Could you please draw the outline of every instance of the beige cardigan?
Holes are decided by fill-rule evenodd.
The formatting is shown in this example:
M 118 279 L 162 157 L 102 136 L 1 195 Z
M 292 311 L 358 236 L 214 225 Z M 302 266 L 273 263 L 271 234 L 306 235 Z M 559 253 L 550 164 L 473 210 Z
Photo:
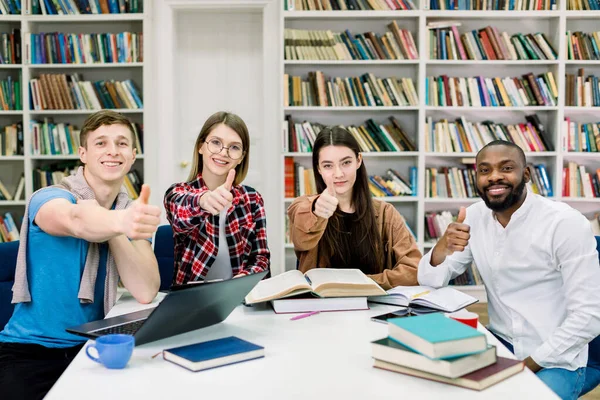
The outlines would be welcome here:
M 369 276 L 385 290 L 398 286 L 408 286 L 417 285 L 417 268 L 422 255 L 414 238 L 406 226 L 403 218 L 392 205 L 378 200 L 373 200 L 375 215 L 379 232 L 384 244 L 385 259 L 383 272 Z M 328 219 L 317 217 L 312 211 L 314 202 L 318 198 L 318 194 L 312 196 L 303 196 L 296 198 L 289 208 L 288 213 L 290 224 L 291 238 L 293 242 L 296 255 L 299 261 L 299 271 L 304 272 L 317 267 L 328 267 L 328 260 L 322 256 L 317 265 L 317 254 L 318 244 L 326 228 Z

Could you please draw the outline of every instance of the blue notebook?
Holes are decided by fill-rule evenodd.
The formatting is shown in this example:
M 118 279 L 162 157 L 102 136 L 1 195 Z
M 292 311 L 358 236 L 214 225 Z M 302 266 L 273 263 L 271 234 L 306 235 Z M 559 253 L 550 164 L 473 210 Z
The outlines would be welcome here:
M 440 312 L 413 317 L 388 319 L 389 337 L 417 352 L 433 359 L 442 359 L 466 355 L 481 352 L 487 349 L 487 341 L 485 335 L 477 330 L 462 323 L 449 318 Z
M 163 359 L 181 366 L 194 372 L 218 367 L 258 358 L 264 357 L 264 347 L 259 346 L 234 336 L 224 338 L 163 350 Z

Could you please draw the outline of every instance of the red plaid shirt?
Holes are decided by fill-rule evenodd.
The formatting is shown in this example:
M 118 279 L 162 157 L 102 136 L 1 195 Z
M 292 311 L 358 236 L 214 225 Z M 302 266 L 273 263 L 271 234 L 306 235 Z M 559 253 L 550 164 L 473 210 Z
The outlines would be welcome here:
M 199 207 L 199 198 L 209 190 L 199 174 L 195 181 L 173 184 L 165 193 L 164 201 L 167 217 L 173 229 L 174 235 L 174 249 L 175 267 L 174 284 L 181 284 L 191 281 L 203 280 L 215 259 L 219 245 L 219 215 L 213 215 Z M 263 199 L 257 191 L 247 186 L 239 185 L 232 188 L 233 198 L 232 206 L 227 210 L 225 232 L 229 249 L 233 275 L 256 273 L 268 270 L 270 263 L 270 253 L 267 245 L 266 232 L 266 218 Z

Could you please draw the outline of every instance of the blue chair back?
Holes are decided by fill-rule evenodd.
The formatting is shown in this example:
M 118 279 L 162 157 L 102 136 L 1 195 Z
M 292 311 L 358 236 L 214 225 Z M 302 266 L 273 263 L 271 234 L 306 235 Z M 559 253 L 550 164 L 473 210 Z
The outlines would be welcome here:
M 14 283 L 14 277 L 19 244 L 19 240 L 14 242 L 0 243 L 0 331 L 2 330 L 12 315 L 15 306 L 11 303 L 12 299 L 12 287 Z
M 589 343 L 588 360 L 588 366 L 592 366 L 596 368 L 600 368 L 600 336 L 598 336 Z M 600 261 L 600 236 L 596 236 L 597 249 Z
M 174 247 L 173 232 L 170 225 L 163 225 L 158 227 L 154 241 L 154 252 L 157 259 L 161 281 L 160 290 L 162 291 L 170 289 L 174 274 Z

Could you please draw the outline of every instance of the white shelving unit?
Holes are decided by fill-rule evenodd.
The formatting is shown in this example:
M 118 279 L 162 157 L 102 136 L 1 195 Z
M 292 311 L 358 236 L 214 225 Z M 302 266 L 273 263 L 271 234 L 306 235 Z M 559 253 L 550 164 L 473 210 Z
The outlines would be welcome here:
M 144 2 L 144 13 L 130 14 L 72 15 L 29 15 L 24 8 L 22 15 L 0 15 L 0 32 L 8 32 L 15 28 L 21 29 L 21 38 L 22 64 L 0 65 L 0 78 L 4 79 L 9 75 L 16 79 L 21 73 L 21 87 L 22 111 L 0 111 L 0 127 L 19 122 L 23 124 L 24 156 L 0 156 L 0 178 L 10 192 L 14 193 L 21 174 L 25 174 L 25 199 L 33 193 L 33 171 L 38 167 L 59 162 L 66 162 L 78 160 L 78 155 L 32 155 L 32 134 L 30 130 L 30 121 L 38 119 L 51 118 L 56 122 L 70 123 L 80 128 L 85 118 L 97 110 L 34 110 L 30 108 L 29 80 L 43 73 L 63 73 L 67 74 L 78 73 L 86 80 L 114 79 L 119 80 L 132 79 L 137 87 L 143 100 L 144 89 L 147 85 L 148 77 L 144 62 L 100 64 L 31 64 L 26 52 L 25 35 L 32 33 L 51 32 L 76 33 L 115 33 L 127 31 L 143 33 L 146 40 L 148 36 L 149 17 L 151 2 Z M 25 200 L 17 201 L 0 201 L 0 214 L 11 212 L 19 225 L 24 212 Z M 144 125 L 145 115 L 143 109 L 118 109 L 117 111 L 127 115 L 134 122 Z M 143 154 L 139 154 L 133 167 L 144 179 L 144 166 L 145 160 Z M 147 57 L 148 41 L 144 40 L 143 54 Z
M 282 11 L 281 16 L 281 46 L 283 46 L 283 32 L 284 28 L 342 31 L 348 29 L 353 33 L 373 32 L 384 33 L 389 22 L 396 21 L 399 27 L 410 30 L 419 50 L 420 59 L 404 61 L 303 61 L 281 60 L 281 86 L 283 92 L 283 73 L 305 76 L 309 71 L 320 70 L 327 76 L 355 76 L 371 71 L 377 76 L 412 77 L 419 95 L 419 106 L 413 107 L 282 107 L 282 133 L 285 115 L 291 115 L 294 120 L 317 122 L 325 124 L 363 124 L 369 117 L 380 123 L 393 115 L 417 144 L 419 151 L 409 153 L 363 153 L 368 174 L 380 174 L 391 166 L 405 173 L 410 166 L 418 166 L 418 193 L 416 197 L 386 199 L 396 206 L 416 234 L 420 248 L 426 252 L 435 244 L 426 241 L 424 217 L 427 212 L 449 210 L 456 212 L 460 206 L 468 206 L 479 199 L 454 199 L 424 198 L 424 173 L 427 166 L 457 165 L 462 157 L 474 157 L 476 153 L 433 153 L 424 151 L 424 128 L 427 116 L 436 121 L 443 118 L 452 119 L 462 115 L 470 121 L 490 120 L 505 123 L 524 121 L 525 115 L 536 113 L 544 125 L 555 151 L 540 153 L 527 153 L 528 161 L 545 164 L 551 177 L 555 200 L 564 201 L 586 214 L 600 211 L 600 199 L 575 199 L 562 197 L 562 169 L 565 163 L 572 160 L 595 169 L 600 166 L 600 153 L 568 153 L 562 147 L 561 128 L 563 119 L 567 116 L 576 122 L 600 122 L 600 107 L 564 107 L 565 73 L 572 73 L 583 66 L 587 73 L 600 74 L 600 61 L 566 61 L 566 31 L 597 31 L 600 12 L 580 11 L 567 11 L 565 2 L 559 2 L 559 10 L 547 11 L 446 11 L 428 10 L 428 1 L 423 0 L 419 10 L 407 11 L 348 11 Z M 537 74 L 551 70 L 559 88 L 559 105 L 555 107 L 433 107 L 425 105 L 425 80 L 427 76 L 517 76 L 529 72 Z M 427 22 L 445 20 L 459 21 L 463 23 L 460 32 L 492 25 L 510 33 L 543 31 L 559 53 L 559 60 L 541 61 L 481 61 L 429 60 Z M 294 161 L 311 168 L 310 154 L 293 153 L 282 151 L 280 176 L 283 182 L 283 165 L 286 157 L 293 157 Z M 287 271 L 296 267 L 292 244 L 284 244 L 284 258 L 280 261 Z M 460 287 L 460 289 L 486 301 L 484 286 Z M 281 199 L 286 210 L 293 199 L 284 198 L 282 190 Z M 285 235 L 285 218 L 281 218 L 281 234 Z

